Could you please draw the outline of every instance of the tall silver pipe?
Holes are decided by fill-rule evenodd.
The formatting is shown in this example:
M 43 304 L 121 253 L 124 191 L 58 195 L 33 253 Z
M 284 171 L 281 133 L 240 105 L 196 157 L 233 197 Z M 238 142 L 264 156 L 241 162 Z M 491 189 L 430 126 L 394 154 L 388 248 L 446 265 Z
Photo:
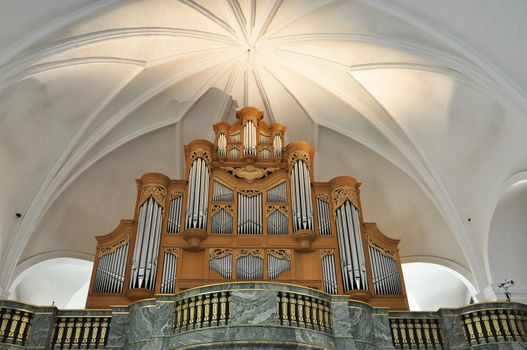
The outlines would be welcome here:
M 106 279 L 108 275 L 108 273 L 106 269 L 106 263 L 108 256 L 109 255 L 105 255 L 101 257 L 101 280 L 99 283 L 99 290 L 104 293 L 104 286 L 106 282 Z
M 111 293 L 115 293 L 117 289 L 118 277 L 119 265 L 120 257 L 121 247 L 118 247 L 114 253 L 115 256 L 114 259 L 112 271 L 112 281 L 110 291 Z
M 308 223 L 307 227 L 309 230 L 313 230 L 313 211 L 311 191 L 311 185 L 310 174 L 306 163 L 302 161 L 301 165 L 302 167 L 304 179 L 304 186 L 306 194 L 306 198 L 307 222 Z
M 345 227 L 348 232 L 349 243 L 351 250 L 351 256 L 353 264 L 353 271 L 355 286 L 356 289 L 361 289 L 360 267 L 358 258 L 359 254 L 356 243 L 356 239 L 353 225 L 351 209 L 351 205 L 349 201 L 346 201 L 343 205 L 346 220 Z
M 191 165 L 189 173 L 189 177 L 188 179 L 189 183 L 187 193 L 187 204 L 186 219 L 185 228 L 188 229 L 193 227 L 192 223 L 194 207 L 194 190 L 196 178 L 196 173 L 197 163 L 195 159 Z
M 153 199 L 149 198 L 146 203 L 146 214 L 145 218 L 143 231 L 142 244 L 140 247 L 139 254 L 137 257 L 138 262 L 137 277 L 137 282 L 136 286 L 132 286 L 132 288 L 142 288 L 143 286 L 146 262 L 146 251 L 148 247 L 149 243 L 149 238 L 151 231 L 150 229 L 151 225 L 152 214 L 153 208 L 152 203 Z
M 370 246 L 368 246 L 369 254 L 370 258 L 370 262 L 372 269 L 372 278 L 374 290 L 375 294 L 379 294 L 378 287 L 378 283 L 377 278 L 378 274 L 377 272 L 377 268 L 374 261 L 375 261 L 374 258 L 373 253 L 374 255 L 373 248 Z
M 160 208 L 158 207 L 157 202 L 153 201 L 153 198 L 150 199 L 155 203 L 151 204 L 153 205 L 152 219 L 150 225 L 149 232 L 148 245 L 145 251 L 145 258 L 146 262 L 144 266 L 144 288 L 150 288 L 150 281 L 152 272 L 153 258 L 153 252 L 155 244 L 156 238 L 156 231 L 158 216 L 158 212 Z
M 157 215 L 158 215 L 156 228 L 155 229 L 155 242 L 152 250 L 151 251 L 151 258 L 152 264 L 150 280 L 150 289 L 153 290 L 155 289 L 156 276 L 157 272 L 157 268 L 159 253 L 160 240 L 161 236 L 162 220 L 162 207 L 159 207 Z
M 138 265 L 139 263 L 138 258 L 142 244 L 144 224 L 145 219 L 146 215 L 146 211 L 145 207 L 146 203 L 144 202 L 139 209 L 138 222 L 136 234 L 135 244 L 134 251 L 132 258 L 132 267 L 130 283 L 130 289 L 136 284 L 138 272 Z
M 332 278 L 333 290 L 333 294 L 337 294 L 338 292 L 338 286 L 336 276 L 335 262 L 335 258 L 334 255 L 331 255 L 330 266 L 331 274 Z
M 345 239 L 344 240 L 345 233 L 342 226 L 342 219 L 341 208 L 338 208 L 336 212 L 337 235 L 340 255 L 341 265 L 341 271 L 344 291 L 345 293 L 352 289 L 350 285 L 350 280 L 349 276 L 350 264 L 348 256 L 347 247 Z
M 362 283 L 362 288 L 366 291 L 368 288 L 367 284 L 366 267 L 363 248 L 362 242 L 362 238 L 360 226 L 360 221 L 358 209 L 354 206 L 350 204 L 352 209 L 353 217 L 354 232 L 356 239 L 355 239 L 357 247 L 359 264 L 360 268 L 360 276 Z
M 343 248 L 346 259 L 346 270 L 349 280 L 349 285 L 350 289 L 356 289 L 356 286 L 354 282 L 354 268 L 351 248 L 349 231 L 346 220 L 345 205 L 344 203 L 340 208 L 337 209 L 338 215 L 338 219 L 340 227 L 340 232 L 342 232 L 343 241 L 344 243 Z

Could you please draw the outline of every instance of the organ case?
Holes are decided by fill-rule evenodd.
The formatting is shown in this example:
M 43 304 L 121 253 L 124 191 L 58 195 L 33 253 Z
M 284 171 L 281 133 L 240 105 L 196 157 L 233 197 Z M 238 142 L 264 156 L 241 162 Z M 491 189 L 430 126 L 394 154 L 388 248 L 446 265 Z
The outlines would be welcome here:
M 359 184 L 352 176 L 341 176 L 326 182 L 315 182 L 313 172 L 314 149 L 307 142 L 295 141 L 285 145 L 284 139 L 286 127 L 280 124 L 268 124 L 263 121 L 263 112 L 248 106 L 237 112 L 237 121 L 232 124 L 221 122 L 214 125 L 215 139 L 213 143 L 205 140 L 194 140 L 185 147 L 186 172 L 184 180 L 172 180 L 160 173 L 147 173 L 137 180 L 137 196 L 134 219 L 121 221 L 120 225 L 108 235 L 97 237 L 97 249 L 86 308 L 99 308 L 128 303 L 160 293 L 171 293 L 209 284 L 248 280 L 283 282 L 307 286 L 332 294 L 345 294 L 373 305 L 404 309 L 408 308 L 398 249 L 398 241 L 384 236 L 375 224 L 363 223 Z

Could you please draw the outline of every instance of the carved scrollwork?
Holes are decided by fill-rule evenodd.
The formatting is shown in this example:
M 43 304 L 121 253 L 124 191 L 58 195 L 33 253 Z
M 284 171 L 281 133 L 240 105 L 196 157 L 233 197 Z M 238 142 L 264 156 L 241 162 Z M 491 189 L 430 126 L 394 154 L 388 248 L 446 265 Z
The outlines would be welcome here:
M 240 193 L 247 197 L 252 197 L 261 193 L 262 193 L 262 190 L 260 189 L 240 189 L 239 188 L 238 193 Z
M 268 255 L 274 256 L 275 258 L 285 260 L 291 261 L 291 254 L 289 249 L 270 249 L 266 252 L 268 252 Z
M 268 216 L 272 214 L 273 212 L 277 210 L 285 216 L 287 217 L 288 215 L 288 209 L 287 205 L 267 205 L 267 209 L 266 214 Z
M 201 158 L 205 160 L 208 167 L 210 168 L 211 161 L 211 157 L 208 151 L 200 148 L 196 148 L 198 149 L 193 150 L 190 155 L 191 163 L 197 158 Z
M 255 257 L 264 258 L 264 253 L 262 249 L 239 249 L 235 252 L 237 253 L 237 257 L 241 257 L 249 255 L 251 255 Z
M 171 254 L 177 257 L 179 257 L 180 250 L 178 249 L 180 248 L 166 248 L 165 251 L 165 253 Z
M 100 248 L 99 257 L 112 253 L 120 247 L 129 243 L 131 231 L 129 231 L 124 238 L 110 246 Z
M 240 168 L 226 167 L 221 167 L 225 170 L 232 175 L 239 178 L 245 179 L 249 183 L 253 183 L 255 179 L 260 179 L 265 177 L 277 170 L 280 168 L 257 168 L 250 164 Z
M 140 205 L 145 202 L 148 198 L 153 197 L 156 202 L 161 206 L 164 207 L 164 201 L 166 194 L 166 188 L 158 184 L 148 184 L 144 186 L 143 186 L 141 190 L 141 194 Z
M 334 201 L 335 210 L 339 208 L 346 200 L 349 200 L 357 209 L 359 206 L 359 197 L 357 193 L 354 188 L 348 186 L 344 186 L 344 187 L 337 188 L 337 189 L 333 191 L 332 195 L 333 203 Z
M 381 254 L 394 259 L 397 253 L 396 252 L 382 247 L 369 238 L 368 239 L 368 245 L 380 252 Z
M 310 158 L 307 152 L 302 150 L 298 150 L 289 155 L 288 162 L 288 167 L 291 168 L 297 161 L 302 160 L 309 166 L 310 164 Z
M 216 259 L 220 259 L 226 256 L 231 255 L 233 254 L 233 250 L 229 248 L 213 248 L 209 249 L 209 260 Z
M 233 205 L 231 204 L 213 204 L 211 208 L 211 215 L 215 215 L 214 214 L 222 209 L 223 209 L 232 216 L 233 214 Z
M 316 198 L 324 201 L 328 203 L 329 203 L 329 195 L 326 193 L 317 193 L 316 196 Z
M 184 194 L 181 192 L 171 192 L 170 195 L 170 200 L 176 199 L 182 196 Z
M 321 257 L 329 256 L 334 255 L 334 250 L 332 249 L 323 249 L 321 250 L 320 251 Z

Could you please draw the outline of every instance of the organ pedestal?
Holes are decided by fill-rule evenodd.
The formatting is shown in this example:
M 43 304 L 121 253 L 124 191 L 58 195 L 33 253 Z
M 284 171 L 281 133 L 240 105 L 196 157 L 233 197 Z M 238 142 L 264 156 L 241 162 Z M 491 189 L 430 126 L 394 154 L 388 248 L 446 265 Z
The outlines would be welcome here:
M 359 184 L 352 176 L 340 176 L 328 182 L 315 182 L 313 172 L 314 150 L 307 142 L 297 141 L 284 145 L 286 126 L 279 124 L 268 124 L 263 121 L 263 112 L 247 106 L 236 113 L 237 121 L 232 124 L 222 122 L 214 125 L 215 139 L 213 143 L 205 140 L 194 140 L 185 147 L 186 170 L 185 180 L 172 180 L 161 174 L 149 172 L 136 181 L 138 192 L 133 220 L 123 220 L 113 232 L 97 238 L 97 250 L 86 308 L 98 308 L 125 304 L 161 293 L 172 293 L 203 285 L 247 280 L 284 282 L 311 287 L 330 294 L 345 294 L 373 305 L 404 309 L 408 307 L 400 263 L 397 241 L 384 236 L 375 224 L 363 223 Z

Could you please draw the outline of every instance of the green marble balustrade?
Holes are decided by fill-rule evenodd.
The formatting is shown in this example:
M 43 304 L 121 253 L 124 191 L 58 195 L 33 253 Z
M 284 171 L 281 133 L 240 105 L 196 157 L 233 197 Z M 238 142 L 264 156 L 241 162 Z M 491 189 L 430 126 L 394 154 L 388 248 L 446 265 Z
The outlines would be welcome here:
M 347 296 L 329 295 L 312 289 L 279 283 L 245 282 L 213 285 L 188 290 L 172 295 L 161 295 L 125 306 L 115 306 L 106 310 L 60 310 L 51 306 L 35 306 L 12 301 L 0 301 L 0 349 L 107 349 L 130 350 L 149 349 L 330 349 L 373 350 L 382 349 L 457 349 L 506 350 L 527 349 L 527 305 L 515 303 L 488 303 L 472 305 L 457 309 L 441 309 L 436 312 L 391 311 L 386 308 L 375 308 L 359 301 L 350 301 Z

